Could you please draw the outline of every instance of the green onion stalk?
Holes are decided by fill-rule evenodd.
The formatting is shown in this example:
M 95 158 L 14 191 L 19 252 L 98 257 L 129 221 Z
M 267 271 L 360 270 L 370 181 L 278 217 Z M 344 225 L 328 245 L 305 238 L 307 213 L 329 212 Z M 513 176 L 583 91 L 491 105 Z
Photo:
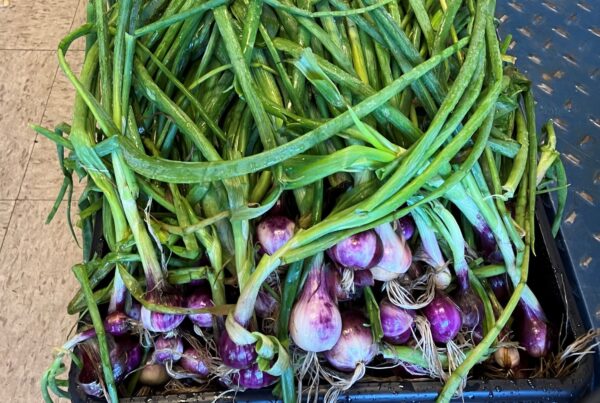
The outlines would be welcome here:
M 282 248 L 278 252 L 271 256 L 264 256 L 261 260 L 256 270 L 251 276 L 250 282 L 254 287 L 246 287 L 243 291 L 238 302 L 235 314 L 235 320 L 239 323 L 247 322 L 257 293 L 256 285 L 260 285 L 272 271 L 279 266 L 279 260 L 282 255 L 293 247 L 303 246 L 302 243 L 307 243 L 312 240 L 317 238 L 318 230 L 326 224 L 334 226 L 335 222 L 331 215 L 324 220 L 303 232 L 299 233 L 293 238 Z M 395 81 L 392 85 L 385 88 L 376 95 L 366 99 L 353 108 L 355 114 L 359 117 L 375 109 L 376 105 L 370 105 L 375 102 L 382 104 L 388 100 L 407 85 L 408 74 Z M 435 64 L 441 62 L 441 57 L 433 63 L 433 58 L 422 65 L 419 73 L 423 74 L 429 69 L 435 67 Z M 349 112 L 343 113 L 329 122 L 341 121 L 343 117 L 347 116 L 347 125 L 352 124 L 352 118 Z M 457 50 L 454 46 L 439 56 L 441 56 L 449 56 Z M 329 124 L 320 126 L 321 130 Z M 311 134 L 303 135 L 303 139 Z M 413 72 L 418 71 L 419 67 L 413 70 Z M 337 216 L 342 215 L 342 212 L 336 214 Z M 423 67 L 428 63 L 428 67 Z M 337 226 L 341 229 L 344 227 Z M 285 145 L 293 143 L 293 141 Z
M 483 44 L 485 23 L 485 15 L 487 3 L 483 2 L 476 17 L 476 28 L 470 42 L 467 58 L 452 89 L 442 105 L 442 111 L 436 115 L 427 133 L 415 144 L 408 157 L 403 160 L 399 168 L 393 175 L 373 196 L 361 203 L 352 210 L 364 212 L 359 216 L 342 211 L 328 217 L 320 223 L 297 235 L 273 256 L 263 257 L 251 278 L 251 282 L 260 284 L 279 264 L 280 256 L 294 247 L 298 247 L 313 240 L 318 239 L 319 233 L 324 233 L 323 227 L 338 230 L 366 223 L 391 212 L 406 192 L 407 187 L 401 192 L 394 194 L 401 186 L 410 180 L 411 174 L 415 175 L 415 166 L 413 162 L 423 154 L 433 153 L 430 145 L 434 140 L 440 129 L 466 87 L 476 67 Z M 247 307 L 255 300 L 257 290 L 253 290 L 248 287 L 242 292 L 235 311 L 236 321 L 243 323 L 251 313 Z M 389 94 L 387 99 L 383 98 L 384 102 L 395 95 L 396 88 L 402 79 L 408 76 L 408 73 L 381 91 L 377 95 Z M 491 92 L 487 102 L 481 102 L 480 108 L 489 106 L 496 97 L 500 86 L 496 90 Z M 374 96 L 366 99 L 353 108 L 357 116 L 362 117 L 360 106 L 365 104 Z M 382 204 L 379 209 L 375 209 L 382 200 L 386 200 L 385 193 L 394 195 Z M 412 70 L 412 73 L 435 59 L 435 57 Z M 422 173 L 417 180 L 428 179 Z M 346 112 L 331 121 L 339 120 Z
M 166 284 L 163 279 L 164 274 L 156 255 L 153 245 L 144 223 L 139 214 L 134 192 L 137 188 L 132 172 L 126 167 L 119 152 L 113 154 L 112 160 L 118 192 L 121 199 L 112 210 L 114 222 L 121 222 L 114 219 L 115 212 L 123 211 L 134 237 L 146 277 L 147 288 L 152 292 L 147 298 L 154 303 L 168 296 L 162 294 L 161 287 Z M 105 111 L 92 97 L 73 74 L 65 60 L 64 53 L 59 53 L 59 59 L 62 67 L 75 86 L 81 88 L 81 93 L 85 94 L 84 101 L 108 137 L 120 132 L 107 115 Z M 149 330 L 158 331 L 169 331 L 176 327 L 184 319 L 182 315 L 165 316 L 161 314 L 155 315 L 143 306 L 142 311 L 142 319 Z M 102 32 L 98 32 L 99 46 L 104 40 Z M 88 173 L 94 169 L 95 165 L 88 165 Z M 93 162 L 93 156 L 90 163 L 105 165 L 100 161 Z M 81 150 L 83 155 L 89 154 L 89 146 L 86 151 Z M 63 48 L 65 53 L 68 41 Z M 100 181 L 107 181 L 103 177 Z M 173 301 L 176 305 L 178 301 Z M 165 323 L 160 323 L 163 319 Z

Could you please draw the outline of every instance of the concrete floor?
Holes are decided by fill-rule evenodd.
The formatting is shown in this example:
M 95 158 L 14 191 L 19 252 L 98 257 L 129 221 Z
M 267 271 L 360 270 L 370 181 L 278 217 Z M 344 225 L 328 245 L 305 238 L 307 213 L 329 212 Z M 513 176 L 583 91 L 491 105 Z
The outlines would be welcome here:
M 51 2 L 38 0 L 0 0 L 0 272 L 0 356 L 5 357 L 0 372 L 0 402 L 41 402 L 39 379 L 53 356 L 53 350 L 63 344 L 72 330 L 76 318 L 67 316 L 66 306 L 78 286 L 69 268 L 81 258 L 81 251 L 72 238 L 67 228 L 64 202 L 52 223 L 46 225 L 45 220 L 62 181 L 53 143 L 35 134 L 28 126 L 31 122 L 52 128 L 56 123 L 70 120 L 74 91 L 58 67 L 56 48 L 61 38 L 73 28 L 84 22 L 87 0 L 56 0 Z M 83 55 L 83 43 L 78 43 L 68 55 L 75 69 L 79 68 Z

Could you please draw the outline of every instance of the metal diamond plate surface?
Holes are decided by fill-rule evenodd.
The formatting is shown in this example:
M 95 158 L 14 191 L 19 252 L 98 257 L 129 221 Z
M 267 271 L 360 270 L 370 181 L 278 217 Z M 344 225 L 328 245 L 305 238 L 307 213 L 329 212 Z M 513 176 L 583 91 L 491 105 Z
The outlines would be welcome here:
M 600 0 L 555 0 L 549 1 L 519 0 L 499 0 L 497 6 L 497 17 L 501 20 L 500 35 L 513 34 L 514 46 L 510 53 L 517 57 L 517 65 L 533 81 L 538 105 L 538 129 L 547 119 L 553 119 L 557 130 L 557 145 L 564 163 L 570 184 L 568 201 L 558 243 L 566 264 L 571 266 L 573 275 L 572 284 L 589 326 L 600 327 Z

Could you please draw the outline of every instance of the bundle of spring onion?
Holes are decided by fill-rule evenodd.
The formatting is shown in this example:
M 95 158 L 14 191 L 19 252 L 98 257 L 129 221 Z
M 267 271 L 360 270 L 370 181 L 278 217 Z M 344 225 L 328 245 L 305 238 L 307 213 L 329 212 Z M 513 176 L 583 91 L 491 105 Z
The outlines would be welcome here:
M 526 280 L 534 241 L 534 209 L 536 193 L 556 190 L 560 209 L 553 228 L 556 233 L 567 191 L 552 124 L 545 125 L 543 144 L 538 137 L 530 82 L 517 71 L 508 52 L 510 37 L 499 43 L 495 29 L 494 0 L 323 0 L 318 2 L 281 0 L 93 0 L 88 7 L 88 22 L 65 37 L 58 47 L 60 66 L 77 91 L 72 123 L 34 130 L 56 142 L 64 181 L 57 202 L 72 196 L 74 174 L 88 182 L 78 202 L 85 260 L 72 269 L 81 286 L 67 310 L 82 317 L 80 332 L 65 344 L 42 379 L 43 398 L 70 397 L 60 376 L 67 356 L 78 369 L 76 383 L 80 391 L 115 402 L 122 396 L 156 394 L 210 387 L 226 391 L 273 387 L 272 393 L 287 402 L 316 397 L 319 384 L 330 384 L 325 400 L 332 402 L 368 372 L 394 367 L 396 376 L 440 379 L 444 385 L 438 399 L 447 401 L 460 389 L 475 366 L 494 376 L 535 376 L 538 358 L 545 357 L 545 376 L 557 350 L 552 326 Z M 76 39 L 85 37 L 87 51 L 80 76 L 74 74 L 68 61 L 68 48 Z M 106 249 L 92 251 L 92 237 L 101 228 Z M 560 355 L 561 371 L 572 366 Z

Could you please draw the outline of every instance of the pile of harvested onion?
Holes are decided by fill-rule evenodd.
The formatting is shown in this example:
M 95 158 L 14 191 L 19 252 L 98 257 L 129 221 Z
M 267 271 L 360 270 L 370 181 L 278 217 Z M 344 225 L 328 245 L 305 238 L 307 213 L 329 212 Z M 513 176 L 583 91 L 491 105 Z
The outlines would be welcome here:
M 87 22 L 62 40 L 58 53 L 61 68 L 77 90 L 72 122 L 50 130 L 36 126 L 34 130 L 56 142 L 64 181 L 57 203 L 73 191 L 73 173 L 88 183 L 78 202 L 85 260 L 73 268 L 81 287 L 69 305 L 68 313 L 82 315 L 81 332 L 65 345 L 42 379 L 44 399 L 51 401 L 50 393 L 70 397 L 58 375 L 64 370 L 63 357 L 72 356 L 78 390 L 116 402 L 120 396 L 168 393 L 210 387 L 234 391 L 269 387 L 287 403 L 317 393 L 318 382 L 331 384 L 325 400 L 333 401 L 369 371 L 395 367 L 395 376 L 441 379 L 445 385 L 438 398 L 445 402 L 460 388 L 475 365 L 504 378 L 508 373 L 532 376 L 537 360 L 552 352 L 552 327 L 526 281 L 534 238 L 536 192 L 556 190 L 561 211 L 567 189 L 551 123 L 545 127 L 545 145 L 538 140 L 530 82 L 515 69 L 507 52 L 510 39 L 497 42 L 493 0 L 331 0 L 318 2 L 281 0 L 91 0 Z M 87 51 L 80 76 L 74 74 L 66 58 L 71 43 L 85 37 Z M 104 251 L 92 249 L 94 233 L 103 235 Z

